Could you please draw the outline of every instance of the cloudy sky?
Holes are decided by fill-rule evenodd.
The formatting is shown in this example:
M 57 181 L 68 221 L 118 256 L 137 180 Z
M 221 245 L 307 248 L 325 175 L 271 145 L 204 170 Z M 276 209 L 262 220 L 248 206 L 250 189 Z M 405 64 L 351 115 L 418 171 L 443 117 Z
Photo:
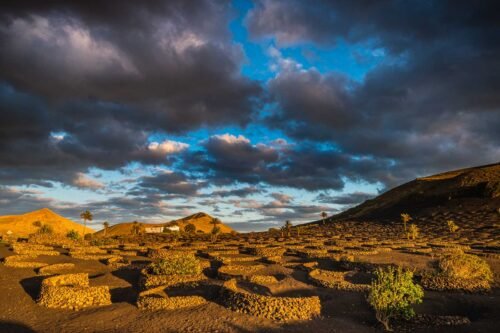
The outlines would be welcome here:
M 70 218 L 78 219 L 79 212 L 87 208 L 95 214 L 94 228 L 99 229 L 102 221 L 167 221 L 201 211 L 221 218 L 239 231 L 268 229 L 290 219 L 294 224 L 317 219 L 322 210 L 332 214 L 415 177 L 456 168 L 500 161 L 500 28 L 497 1 L 297 1 L 292 0 L 232 1 L 16 1 L 3 1 L 0 7 L 0 215 L 21 213 L 47 206 Z

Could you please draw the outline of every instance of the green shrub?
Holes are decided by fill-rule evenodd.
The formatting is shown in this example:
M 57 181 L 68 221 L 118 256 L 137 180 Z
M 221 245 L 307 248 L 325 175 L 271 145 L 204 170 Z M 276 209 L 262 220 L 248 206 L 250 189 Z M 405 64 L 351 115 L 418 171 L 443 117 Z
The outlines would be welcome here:
M 201 268 L 200 263 L 194 256 L 186 254 L 180 255 L 173 255 L 170 258 L 161 260 L 159 263 L 155 263 L 151 264 L 150 269 L 151 273 L 157 275 L 195 275 L 201 273 Z
M 419 233 L 419 231 L 418 227 L 414 224 L 410 224 L 410 225 L 407 232 L 407 238 L 410 239 L 414 240 L 418 237 Z
M 386 330 L 391 330 L 389 324 L 390 319 L 398 317 L 402 317 L 408 319 L 414 316 L 414 312 L 411 306 L 412 304 L 421 303 L 424 294 L 422 288 L 413 282 L 413 273 L 400 267 L 389 266 L 385 269 L 378 268 L 375 272 L 375 279 L 372 281 L 370 293 L 368 297 L 368 302 L 375 310 L 377 320 L 383 324 Z
M 468 254 L 461 253 L 459 254 L 453 254 L 442 257 L 437 264 L 441 274 L 449 278 L 456 279 L 475 279 L 484 280 L 489 282 L 493 282 L 493 274 L 488 264 L 482 259 L 477 256 Z
M 451 233 L 455 233 L 459 228 L 454 222 L 453 220 L 448 220 L 447 223 L 448 228 L 450 232 Z
M 80 239 L 80 235 L 77 231 L 73 230 L 70 230 L 66 235 L 66 237 L 72 240 L 76 241 Z
M 461 252 L 446 255 L 440 258 L 437 263 L 437 272 L 424 274 L 421 281 L 422 285 L 427 288 L 433 290 L 461 290 L 473 292 L 480 291 L 487 291 L 491 289 L 491 283 L 493 280 L 493 274 L 488 264 L 479 257 Z
M 43 224 L 38 231 L 38 233 L 43 234 L 51 234 L 53 233 L 53 229 L 50 225 L 44 224 Z

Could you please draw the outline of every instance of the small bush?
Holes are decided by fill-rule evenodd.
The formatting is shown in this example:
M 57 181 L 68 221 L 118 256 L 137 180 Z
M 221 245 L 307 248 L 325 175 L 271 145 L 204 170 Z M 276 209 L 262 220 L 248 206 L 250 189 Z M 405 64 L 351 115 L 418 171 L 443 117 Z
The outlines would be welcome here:
M 201 273 L 201 268 L 200 263 L 194 256 L 190 255 L 174 255 L 167 259 L 162 259 L 159 263 L 155 263 L 151 264 L 150 269 L 152 274 L 159 275 L 196 275 Z
M 41 227 L 42 225 L 43 224 L 39 221 L 36 221 L 32 223 L 33 225 L 33 226 L 37 227 Z
M 482 259 L 477 256 L 462 253 L 460 254 L 454 254 L 445 256 L 440 259 L 438 263 L 438 267 L 441 274 L 449 278 L 456 279 L 475 279 L 484 280 L 489 282 L 493 281 L 493 274 L 488 264 Z
M 50 225 L 44 224 L 43 224 L 38 231 L 39 234 L 51 234 L 53 233 L 53 229 Z
M 408 227 L 407 238 L 410 239 L 415 240 L 418 236 L 419 235 L 419 231 L 418 227 L 414 224 L 410 224 L 409 229 Z
M 459 228 L 454 222 L 453 220 L 448 220 L 447 223 L 448 228 L 450 232 L 451 233 L 455 233 Z
M 80 239 L 80 235 L 77 231 L 73 230 L 70 230 L 66 235 L 66 237 L 72 240 L 76 241 Z
M 427 288 L 433 290 L 460 290 L 474 292 L 482 292 L 490 290 L 493 279 L 493 274 L 488 264 L 483 260 L 476 256 L 467 254 L 461 253 L 454 253 L 441 257 L 437 263 L 437 272 L 433 273 L 424 274 L 421 281 L 422 285 Z
M 398 317 L 402 317 L 406 319 L 413 317 L 415 313 L 411 306 L 412 304 L 421 303 L 424 294 L 422 288 L 413 282 L 413 273 L 410 271 L 405 271 L 400 267 L 397 268 L 390 266 L 385 269 L 378 268 L 375 272 L 376 279 L 372 281 L 370 293 L 368 297 L 369 304 L 375 309 L 377 320 L 383 324 L 386 330 L 391 330 L 389 323 L 390 319 Z

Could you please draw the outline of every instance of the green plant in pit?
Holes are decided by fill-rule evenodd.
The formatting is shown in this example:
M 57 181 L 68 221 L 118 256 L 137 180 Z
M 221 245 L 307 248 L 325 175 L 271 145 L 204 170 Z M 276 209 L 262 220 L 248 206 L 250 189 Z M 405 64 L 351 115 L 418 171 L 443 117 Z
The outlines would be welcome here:
M 386 330 L 391 331 L 390 324 L 390 320 L 394 318 L 401 317 L 408 319 L 415 315 L 412 304 L 421 303 L 424 295 L 423 288 L 413 282 L 413 273 L 400 267 L 389 266 L 385 269 L 380 268 L 375 271 L 375 278 L 372 282 L 368 300 L 369 304 L 375 309 L 377 320 L 383 324 Z
M 442 257 L 438 262 L 439 274 L 454 279 L 463 279 L 470 280 L 474 279 L 479 280 L 483 280 L 489 282 L 493 282 L 493 274 L 488 263 L 479 257 L 474 255 L 460 253 L 458 254 L 453 254 Z
M 454 233 L 459 229 L 458 224 L 457 226 L 453 220 L 448 220 L 447 222 L 447 226 L 450 232 L 450 233 Z
M 412 223 L 409 227 L 407 233 L 407 238 L 410 239 L 414 240 L 418 237 L 419 233 L 419 229 L 416 225 Z
M 194 256 L 190 255 L 174 255 L 169 258 L 161 260 L 160 262 L 151 264 L 150 269 L 151 273 L 157 275 L 195 275 L 201 273 L 201 268 L 200 263 Z

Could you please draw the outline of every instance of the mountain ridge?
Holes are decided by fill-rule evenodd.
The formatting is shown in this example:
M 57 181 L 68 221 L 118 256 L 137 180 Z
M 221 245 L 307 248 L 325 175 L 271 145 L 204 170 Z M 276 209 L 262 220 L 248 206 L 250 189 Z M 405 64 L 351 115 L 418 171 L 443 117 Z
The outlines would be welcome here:
M 468 209 L 475 209 L 479 207 L 488 207 L 488 209 L 500 209 L 500 163 L 484 165 L 449 171 L 428 176 L 420 177 L 391 189 L 376 197 L 328 218 L 327 221 L 344 220 L 348 219 L 355 220 L 370 219 L 397 218 L 402 212 L 413 214 L 432 214 L 437 208 L 446 208 L 451 210 Z M 311 223 L 319 223 L 322 221 L 315 221 Z
M 197 231 L 200 230 L 208 234 L 212 230 L 213 226 L 210 222 L 212 221 L 213 217 L 206 213 L 202 212 L 198 212 L 188 216 L 167 222 L 163 223 L 149 223 L 137 221 L 141 227 L 164 227 L 177 223 L 182 230 L 187 224 L 191 223 L 195 225 Z M 106 236 L 130 235 L 132 231 L 133 222 L 124 222 L 115 224 L 109 227 L 106 232 Z M 218 225 L 221 229 L 221 233 L 230 233 L 235 231 L 232 228 L 222 223 Z M 104 236 L 104 229 L 96 232 L 95 236 Z
M 0 216 L 0 234 L 6 234 L 9 230 L 14 235 L 21 237 L 24 237 L 37 232 L 39 228 L 33 224 L 38 221 L 42 224 L 46 224 L 52 227 L 54 233 L 61 234 L 65 234 L 71 230 L 75 230 L 81 234 L 84 229 L 83 225 L 60 215 L 48 208 L 42 208 L 34 211 L 16 215 L 10 215 Z M 94 230 L 88 227 L 85 228 L 85 233 L 94 233 Z

